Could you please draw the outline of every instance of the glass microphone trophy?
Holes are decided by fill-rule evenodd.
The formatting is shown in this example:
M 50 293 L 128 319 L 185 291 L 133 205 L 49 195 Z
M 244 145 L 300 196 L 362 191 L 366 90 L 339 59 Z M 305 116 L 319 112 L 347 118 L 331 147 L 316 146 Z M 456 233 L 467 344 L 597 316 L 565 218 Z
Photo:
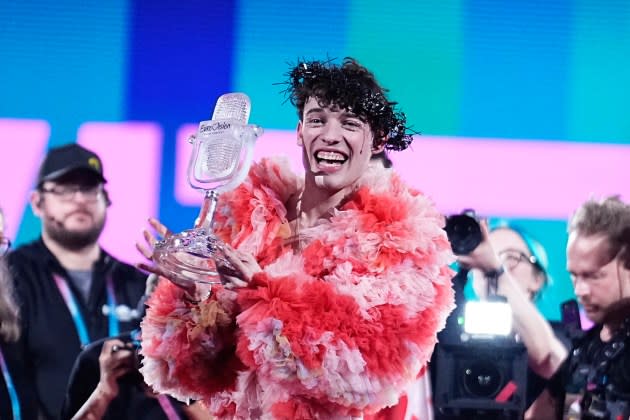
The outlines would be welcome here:
M 261 127 L 247 123 L 251 107 L 249 97 L 242 93 L 227 93 L 218 98 L 211 120 L 200 122 L 197 133 L 188 139 L 194 145 L 188 168 L 188 179 L 191 186 L 195 189 L 203 191 L 204 195 L 203 203 L 194 228 L 171 235 L 156 243 L 153 254 L 153 259 L 165 276 L 178 283 L 195 282 L 212 284 L 220 282 L 217 265 L 230 267 L 223 251 L 223 242 L 212 233 L 212 224 L 218 196 L 222 192 L 231 190 L 240 184 L 248 173 L 252 159 L 255 140 L 264 132 Z

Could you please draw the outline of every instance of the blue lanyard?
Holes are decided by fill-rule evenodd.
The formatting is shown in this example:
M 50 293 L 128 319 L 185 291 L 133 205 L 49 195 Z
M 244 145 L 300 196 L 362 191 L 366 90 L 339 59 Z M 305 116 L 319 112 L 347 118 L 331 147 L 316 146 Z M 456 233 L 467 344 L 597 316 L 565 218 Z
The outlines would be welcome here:
M 21 420 L 21 411 L 18 396 L 11 377 L 9 370 L 2 352 L 0 348 L 0 366 L 4 380 L 11 403 L 12 411 L 14 420 Z
M 165 395 L 158 395 L 156 397 L 161 408 L 167 417 L 168 420 L 181 420 L 169 398 Z M 130 337 L 132 342 L 135 346 L 139 348 L 141 343 L 141 333 L 140 329 L 136 329 L 130 332 Z
M 62 276 L 53 273 L 53 277 L 57 286 L 72 317 L 82 346 L 89 344 L 91 340 L 90 339 L 87 328 L 78 306 L 76 299 L 67 282 Z M 112 279 L 109 274 L 106 279 L 107 303 L 109 309 L 108 314 L 109 337 L 119 335 L 119 324 L 116 315 L 116 305 L 115 292 Z

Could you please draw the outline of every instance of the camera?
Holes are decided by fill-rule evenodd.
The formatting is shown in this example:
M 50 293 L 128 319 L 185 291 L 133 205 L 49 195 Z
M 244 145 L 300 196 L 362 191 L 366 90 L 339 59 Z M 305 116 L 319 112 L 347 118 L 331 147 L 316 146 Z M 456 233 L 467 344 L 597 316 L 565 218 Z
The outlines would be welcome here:
M 466 209 L 460 214 L 450 216 L 446 218 L 445 230 L 453 251 L 457 255 L 466 255 L 473 251 L 482 241 L 482 236 L 480 223 L 473 209 Z
M 437 373 L 434 394 L 435 418 L 440 420 L 445 419 L 470 419 L 474 418 L 493 419 L 520 419 L 525 409 L 527 376 L 527 352 L 523 345 L 512 340 L 500 339 L 485 341 L 470 341 L 466 343 L 439 343 L 437 350 L 436 365 Z
M 511 309 L 505 298 L 494 295 L 483 301 L 466 301 L 462 293 L 468 278 L 468 269 L 462 267 L 453 280 L 458 307 L 447 320 L 446 329 L 440 333 L 432 360 L 433 394 L 436 420 L 481 418 L 486 419 L 520 419 L 525 411 L 528 361 L 526 347 L 513 335 L 511 323 L 512 318 Z M 468 255 L 477 248 L 483 239 L 480 222 L 473 209 L 465 209 L 463 213 L 447 216 L 445 230 L 453 251 L 457 255 Z
M 523 344 L 515 339 L 511 331 L 511 310 L 508 304 L 497 296 L 491 301 L 478 302 L 474 301 L 467 302 L 456 323 L 451 323 L 452 331 L 441 336 L 435 350 L 433 363 L 436 374 L 434 381 L 434 395 L 435 419 L 440 420 L 483 418 L 488 419 L 520 419 L 525 409 L 527 381 L 527 353 Z

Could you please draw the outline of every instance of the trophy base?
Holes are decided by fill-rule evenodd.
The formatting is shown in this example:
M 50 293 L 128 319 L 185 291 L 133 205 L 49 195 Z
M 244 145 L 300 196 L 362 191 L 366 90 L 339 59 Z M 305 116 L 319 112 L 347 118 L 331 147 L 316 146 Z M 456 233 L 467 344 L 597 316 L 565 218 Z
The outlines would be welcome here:
M 231 267 L 223 252 L 223 242 L 212 233 L 205 229 L 198 228 L 180 232 L 172 235 L 157 243 L 154 250 L 153 257 L 154 261 L 167 277 L 173 279 L 178 283 L 185 282 L 194 282 L 210 284 L 220 284 L 221 280 L 216 265 Z

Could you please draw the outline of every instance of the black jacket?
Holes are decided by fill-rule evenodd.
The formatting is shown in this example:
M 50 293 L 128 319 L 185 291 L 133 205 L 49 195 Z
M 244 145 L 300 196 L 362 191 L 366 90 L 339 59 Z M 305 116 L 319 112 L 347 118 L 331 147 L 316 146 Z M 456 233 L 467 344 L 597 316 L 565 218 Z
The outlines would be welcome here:
M 72 317 L 53 278 L 52 272 L 68 279 L 68 274 L 41 239 L 16 249 L 7 258 L 13 276 L 20 305 L 23 329 L 22 337 L 18 343 L 19 350 L 25 356 L 21 374 L 34 386 L 42 410 L 46 417 L 54 419 L 59 418 L 66 387 L 73 364 L 81 349 L 81 343 Z M 87 305 L 80 297 L 79 291 L 68 281 L 86 325 L 90 341 L 109 336 L 108 318 L 103 309 L 107 302 L 106 283 L 107 275 L 112 277 L 117 305 L 124 305 L 134 310 L 145 290 L 145 275 L 130 265 L 120 262 L 101 250 L 100 258 L 93 266 L 92 282 Z M 120 331 L 129 331 L 138 327 L 139 319 L 118 320 Z
M 15 343 L 8 343 L 0 339 L 0 347 L 12 381 L 20 407 L 21 420 L 37 419 L 37 404 L 36 397 L 32 388 L 20 374 L 16 370 L 23 365 L 23 360 L 19 351 Z M 11 400 L 5 380 L 0 375 L 0 419 L 5 420 L 11 420 L 15 418 L 11 404 Z

